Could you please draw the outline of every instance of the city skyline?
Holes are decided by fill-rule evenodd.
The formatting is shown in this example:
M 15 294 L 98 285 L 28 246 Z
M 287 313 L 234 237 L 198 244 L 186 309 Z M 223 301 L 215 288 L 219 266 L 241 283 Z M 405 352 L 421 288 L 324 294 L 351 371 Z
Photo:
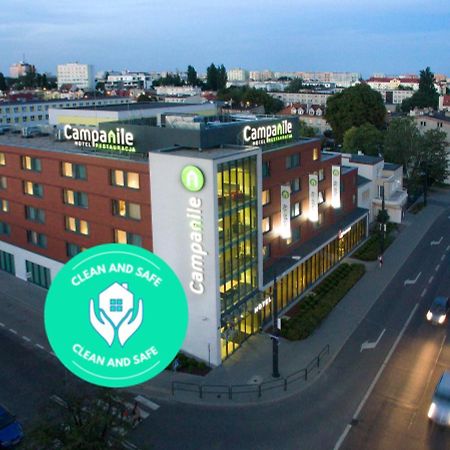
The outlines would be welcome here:
M 365 79 L 377 71 L 388 74 L 417 73 L 428 65 L 434 73 L 450 73 L 450 63 L 441 55 L 448 55 L 450 48 L 450 4 L 442 0 L 434 0 L 425 4 L 422 0 L 398 1 L 393 5 L 385 0 L 365 6 L 352 0 L 344 0 L 337 4 L 328 0 L 295 2 L 291 0 L 272 1 L 268 0 L 241 3 L 234 0 L 219 5 L 201 0 L 188 5 L 177 0 L 147 2 L 140 0 L 110 4 L 102 0 L 94 3 L 81 0 L 71 6 L 51 0 L 40 1 L 39 8 L 23 0 L 14 1 L 6 0 L 1 15 L 3 25 L 0 34 L 0 71 L 7 75 L 9 65 L 25 58 L 41 72 L 56 73 L 56 65 L 76 61 L 95 65 L 95 70 L 185 70 L 190 63 L 202 74 L 210 63 L 224 64 L 226 68 L 241 67 L 249 70 L 298 71 L 345 71 L 360 72 Z M 121 17 L 121 25 L 117 27 L 117 17 Z

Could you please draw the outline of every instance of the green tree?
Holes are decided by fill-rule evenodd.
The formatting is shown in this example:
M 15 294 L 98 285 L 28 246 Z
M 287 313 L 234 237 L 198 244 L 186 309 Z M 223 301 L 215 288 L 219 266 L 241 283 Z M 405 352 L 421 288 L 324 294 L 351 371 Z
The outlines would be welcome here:
M 357 153 L 360 151 L 367 155 L 377 156 L 382 151 L 384 139 L 383 133 L 370 123 L 366 123 L 358 127 L 353 126 L 345 132 L 343 142 L 343 151 L 351 153 Z
M 153 100 L 147 95 L 143 93 L 142 93 L 137 97 L 136 101 L 139 102 L 149 102 Z
M 8 90 L 8 85 L 7 87 L 6 81 L 4 77 L 3 73 L 0 72 L 0 91 L 2 91 L 4 92 Z
M 431 107 L 436 110 L 438 106 L 439 96 L 434 85 L 434 75 L 429 66 L 425 69 L 420 71 L 419 90 L 413 94 L 410 98 L 403 100 L 401 108 L 403 112 L 408 112 L 416 107 L 421 108 Z
M 226 88 L 227 80 L 227 74 L 225 66 L 222 64 L 221 66 L 217 68 L 217 90 L 222 90 Z
M 266 91 L 261 89 L 250 88 L 247 86 L 242 87 L 232 87 L 219 91 L 218 96 L 218 100 L 228 101 L 232 101 L 233 105 L 238 105 L 241 107 L 252 107 L 263 106 L 266 114 L 274 114 L 283 109 L 283 103 L 278 99 L 276 99 L 269 95 Z
M 366 84 L 361 83 L 355 86 L 345 89 L 341 92 L 330 97 L 327 101 L 327 107 L 325 117 L 332 128 L 335 137 L 338 143 L 342 143 L 345 131 L 354 126 L 358 127 L 366 123 L 370 123 L 380 130 L 385 125 L 386 109 L 381 95 Z
M 285 92 L 292 93 L 296 93 L 300 91 L 301 88 L 302 90 L 303 85 L 303 81 L 301 78 L 297 78 L 291 81 L 290 81 L 289 85 L 285 88 Z
M 197 73 L 194 67 L 190 65 L 188 65 L 187 72 L 187 81 L 189 85 L 193 86 L 197 86 L 199 81 L 197 75 Z
M 319 133 L 317 129 L 313 127 L 308 125 L 305 121 L 299 120 L 299 132 L 300 136 L 305 137 L 314 137 L 318 135 Z
M 183 86 L 185 83 L 178 74 L 168 74 L 164 77 L 162 77 L 158 79 L 153 82 L 153 86 Z
M 207 67 L 207 74 L 206 89 L 216 91 L 218 90 L 218 71 L 214 63 L 211 63 L 211 65 Z
M 443 182 L 450 173 L 450 169 L 447 157 L 448 156 L 446 146 L 446 133 L 437 129 L 432 129 L 425 132 L 421 140 L 421 150 L 420 154 L 421 158 L 419 164 L 423 161 L 426 165 L 429 178 L 431 182 L 435 181 L 439 182 Z

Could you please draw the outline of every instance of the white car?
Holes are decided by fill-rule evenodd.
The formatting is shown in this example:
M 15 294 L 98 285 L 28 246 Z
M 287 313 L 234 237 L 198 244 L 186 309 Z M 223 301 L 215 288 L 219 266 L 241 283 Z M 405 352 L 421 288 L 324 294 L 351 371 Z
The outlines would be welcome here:
M 445 321 L 450 308 L 450 301 L 447 297 L 441 296 L 437 296 L 433 301 L 426 315 L 427 320 L 434 324 L 443 324 Z
M 445 371 L 441 377 L 436 387 L 428 413 L 428 418 L 437 424 L 450 427 L 450 371 Z

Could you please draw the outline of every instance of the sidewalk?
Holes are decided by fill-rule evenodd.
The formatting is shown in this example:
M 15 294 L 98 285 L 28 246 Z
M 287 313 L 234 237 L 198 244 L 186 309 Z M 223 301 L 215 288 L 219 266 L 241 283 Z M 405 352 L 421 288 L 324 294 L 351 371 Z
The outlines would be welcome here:
M 366 273 L 329 315 L 315 332 L 306 340 L 293 342 L 281 338 L 279 348 L 279 364 L 281 377 L 285 377 L 308 366 L 326 346 L 330 345 L 330 352 L 324 362 L 325 366 L 330 364 L 385 289 L 401 268 L 422 238 L 445 208 L 450 206 L 450 194 L 444 191 L 431 196 L 428 206 L 416 215 L 407 212 L 403 224 L 403 229 L 392 244 L 386 251 L 382 271 L 378 267 L 378 262 L 366 262 Z M 262 333 L 251 337 L 243 346 L 220 366 L 203 377 L 180 373 L 165 371 L 149 382 L 136 387 L 136 391 L 151 396 L 169 400 L 175 400 L 183 402 L 216 405 L 227 405 L 266 401 L 274 401 L 293 394 L 304 388 L 308 382 L 297 383 L 285 391 L 282 381 L 275 383 L 274 388 L 260 395 L 235 395 L 231 400 L 225 387 L 232 385 L 246 385 L 250 388 L 263 382 L 272 381 L 272 342 L 268 334 Z M 191 383 L 198 385 L 215 386 L 200 399 L 198 387 L 185 386 L 192 391 L 179 391 L 177 388 L 172 396 L 172 385 L 173 381 Z M 355 261 L 348 257 L 349 262 Z

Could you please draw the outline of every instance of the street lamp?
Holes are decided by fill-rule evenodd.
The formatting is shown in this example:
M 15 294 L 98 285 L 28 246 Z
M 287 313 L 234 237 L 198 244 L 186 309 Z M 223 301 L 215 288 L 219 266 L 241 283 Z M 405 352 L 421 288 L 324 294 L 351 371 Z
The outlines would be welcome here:
M 427 162 L 423 161 L 421 164 L 422 170 L 421 174 L 423 178 L 424 190 L 424 207 L 427 206 L 427 200 L 428 180 L 428 166 Z
M 274 272 L 273 285 L 273 298 L 272 305 L 273 331 L 271 336 L 272 342 L 272 375 L 275 379 L 280 377 L 279 368 L 279 342 L 280 330 L 278 326 L 278 297 L 277 280 L 277 276 Z M 293 256 L 287 257 L 277 257 L 273 259 L 282 259 L 297 260 L 297 261 L 301 260 L 302 256 Z

